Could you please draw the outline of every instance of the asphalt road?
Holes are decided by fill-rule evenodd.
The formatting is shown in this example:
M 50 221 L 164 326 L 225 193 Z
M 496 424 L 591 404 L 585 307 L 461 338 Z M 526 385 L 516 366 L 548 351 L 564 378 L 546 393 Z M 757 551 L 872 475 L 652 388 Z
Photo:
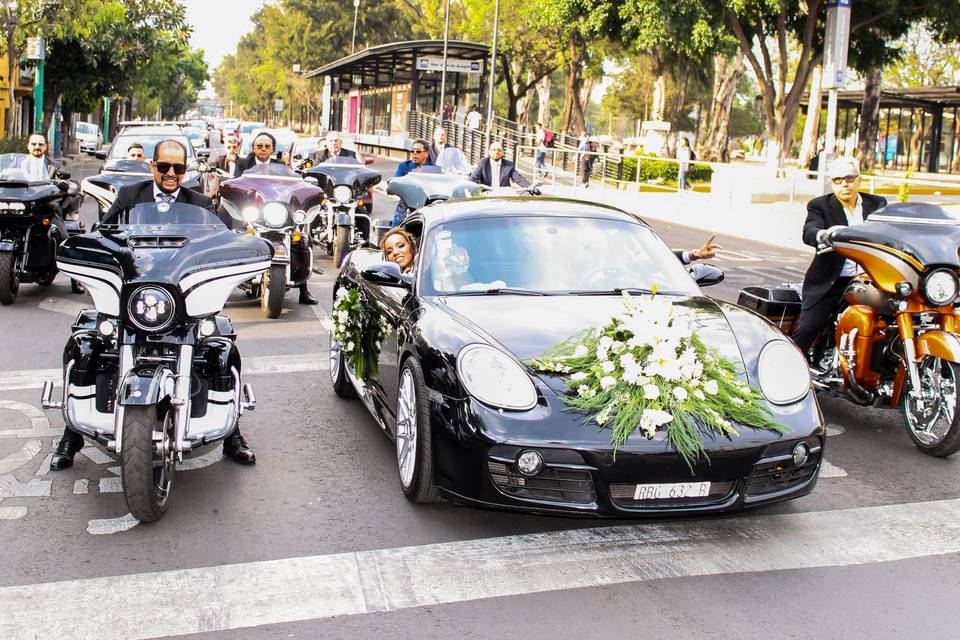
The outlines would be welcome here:
M 320 307 L 297 306 L 295 290 L 287 295 L 283 317 L 266 321 L 257 304 L 235 294 L 225 310 L 239 330 L 238 342 L 260 405 L 243 419 L 243 430 L 259 458 L 254 468 L 236 465 L 213 451 L 177 475 L 171 506 L 161 522 L 142 526 L 128 520 L 114 458 L 102 449 L 89 447 L 70 470 L 49 473 L 46 460 L 64 423 L 58 414 L 39 412 L 39 380 L 46 370 L 56 370 L 75 310 L 91 303 L 87 295 L 73 295 L 62 276 L 48 289 L 24 284 L 16 304 L 0 311 L 0 637 L 141 638 L 187 635 L 199 638 L 429 638 L 570 637 L 851 638 L 956 638 L 955 605 L 960 593 L 960 458 L 934 459 L 917 452 L 903 429 L 901 415 L 821 397 L 822 410 L 830 429 L 824 472 L 814 494 L 796 501 L 726 517 L 632 522 L 583 520 L 504 513 L 448 504 L 414 505 L 403 499 L 396 477 L 394 450 L 359 403 L 340 400 L 331 391 L 326 370 L 327 339 L 319 321 L 330 311 L 333 270 L 329 259 L 319 255 L 315 263 L 326 272 L 310 281 Z M 744 284 L 799 280 L 810 256 L 744 240 L 719 236 L 723 250 L 713 262 L 725 270 L 727 280 L 707 292 L 732 301 Z M 676 225 L 654 224 L 670 246 L 683 249 L 700 246 L 704 233 Z M 377 193 L 376 217 L 392 215 L 393 202 Z M 91 172 L 95 163 L 73 165 L 74 176 Z M 88 199 L 82 215 L 91 222 L 96 212 Z

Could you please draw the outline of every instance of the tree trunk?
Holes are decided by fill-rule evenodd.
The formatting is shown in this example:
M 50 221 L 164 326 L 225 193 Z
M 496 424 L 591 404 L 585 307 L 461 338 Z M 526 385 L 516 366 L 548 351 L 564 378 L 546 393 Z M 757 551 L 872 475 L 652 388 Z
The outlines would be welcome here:
M 861 171 L 874 171 L 876 163 L 876 146 L 879 128 L 879 111 L 882 80 L 882 68 L 876 66 L 867 74 L 861 111 L 861 116 L 858 137 L 857 157 L 860 164 Z
M 912 120 L 915 124 L 915 129 L 910 138 L 911 159 L 910 166 L 915 171 L 919 171 L 921 161 L 920 154 L 922 143 L 924 109 L 920 108 L 916 108 L 912 110 Z
M 515 122 L 517 119 L 517 102 L 519 97 L 516 94 L 516 90 L 513 81 L 512 66 L 507 56 L 502 56 L 501 60 L 503 72 L 503 78 L 507 94 L 508 111 L 507 115 L 507 119 Z
M 585 120 L 582 108 L 581 99 L 583 65 L 587 54 L 586 45 L 582 38 L 574 32 L 568 36 L 568 55 L 565 88 L 564 106 L 561 124 L 561 130 L 569 135 L 580 136 L 585 130 Z
M 550 127 L 550 104 L 551 82 L 550 76 L 548 74 L 537 83 L 536 88 L 538 101 L 537 122 L 541 123 L 544 127 Z
M 518 117 L 517 121 L 521 128 L 526 128 L 529 123 L 529 114 L 533 96 L 533 91 L 527 91 L 517 97 L 517 110 Z M 533 72 L 528 70 L 526 74 L 526 86 L 529 86 L 533 79 Z
M 807 114 L 799 158 L 799 165 L 801 169 L 808 167 L 811 159 L 820 152 L 819 134 L 820 118 L 822 106 L 822 69 L 819 65 L 813 72 Z
M 714 162 L 726 160 L 729 135 L 730 114 L 737 86 L 745 71 L 744 54 L 739 53 L 732 57 L 717 55 L 714 59 L 714 79 L 713 100 L 704 129 L 704 135 L 700 138 L 696 150 L 697 157 L 703 160 Z
M 584 121 L 584 130 L 586 130 L 586 115 L 588 112 L 593 90 L 596 85 L 597 81 L 595 78 L 589 78 L 582 83 L 580 94 L 580 108 Z

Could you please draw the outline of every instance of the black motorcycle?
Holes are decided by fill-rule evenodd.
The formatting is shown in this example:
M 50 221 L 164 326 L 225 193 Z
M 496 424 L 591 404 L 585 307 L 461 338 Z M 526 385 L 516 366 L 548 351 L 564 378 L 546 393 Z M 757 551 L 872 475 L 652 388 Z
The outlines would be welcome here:
M 9 305 L 15 301 L 21 283 L 33 282 L 48 287 L 57 275 L 56 248 L 69 235 L 81 233 L 85 230 L 78 216 L 82 197 L 77 183 L 69 180 L 70 173 L 58 170 L 50 179 L 44 161 L 25 154 L 9 153 L 0 155 L 0 304 Z M 63 222 L 63 226 L 56 225 L 58 220 Z
M 176 466 L 187 454 L 200 452 L 233 433 L 244 410 L 252 410 L 256 404 L 252 388 L 241 383 L 241 360 L 230 319 L 219 314 L 235 286 L 269 268 L 273 250 L 268 241 L 227 230 L 213 214 L 192 204 L 147 204 L 132 208 L 123 224 L 100 226 L 95 232 L 71 238 L 59 247 L 57 267 L 88 287 L 96 309 L 80 312 L 64 350 L 63 400 L 53 401 L 54 381 L 44 382 L 41 405 L 46 409 L 61 409 L 67 427 L 119 453 L 124 494 L 131 514 L 143 523 L 158 520 L 167 507 Z
M 372 188 L 381 181 L 381 173 L 367 168 L 355 158 L 337 156 L 303 171 L 304 179 L 316 182 L 326 195 L 322 213 L 311 228 L 311 234 L 315 242 L 333 256 L 334 264 L 338 268 L 345 253 L 371 242 L 371 220 L 369 212 L 362 212 L 359 208 Z

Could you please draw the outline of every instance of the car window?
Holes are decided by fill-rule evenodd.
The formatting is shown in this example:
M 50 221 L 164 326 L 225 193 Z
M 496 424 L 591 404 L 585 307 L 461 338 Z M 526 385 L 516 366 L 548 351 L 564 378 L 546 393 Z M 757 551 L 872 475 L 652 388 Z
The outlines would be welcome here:
M 420 251 L 424 260 L 421 282 L 423 295 L 447 295 L 462 292 L 507 287 L 546 292 L 588 291 L 601 292 L 624 288 L 649 289 L 694 296 L 699 290 L 674 254 L 652 230 L 640 223 L 599 218 L 546 216 L 500 216 L 447 222 L 430 232 Z
M 119 135 L 115 140 L 110 152 L 109 159 L 122 159 L 127 157 L 127 151 L 130 145 L 134 143 L 138 143 L 142 145 L 144 149 L 144 154 L 146 158 L 152 158 L 156 144 L 165 139 L 173 139 L 182 143 L 187 149 L 188 161 L 195 159 L 193 146 L 188 137 L 182 134 L 139 134 L 132 132 Z

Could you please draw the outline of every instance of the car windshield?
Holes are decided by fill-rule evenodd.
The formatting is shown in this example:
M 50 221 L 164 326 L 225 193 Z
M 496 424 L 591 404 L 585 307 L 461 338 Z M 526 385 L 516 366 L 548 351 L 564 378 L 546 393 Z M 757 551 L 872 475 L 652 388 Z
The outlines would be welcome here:
M 177 140 L 183 144 L 187 150 L 188 163 L 195 160 L 193 146 L 188 137 L 181 134 L 144 134 L 129 133 L 118 136 L 115 140 L 108 159 L 115 160 L 128 158 L 128 148 L 136 142 L 143 146 L 145 158 L 152 158 L 156 144 L 167 139 Z
M 211 212 L 201 207 L 183 203 L 162 204 L 152 203 L 144 203 L 131 208 L 127 217 L 127 225 L 131 226 L 140 225 L 161 225 L 156 230 L 163 233 L 170 225 L 194 225 L 215 226 L 222 225 L 221 221 Z
M 264 126 L 263 123 L 245 123 L 239 127 L 239 133 L 249 133 Z
M 8 153 L 0 155 L 0 183 L 7 183 L 11 182 L 35 184 L 50 183 L 50 177 L 45 158 L 38 158 L 30 155 L 19 153 Z
M 188 136 L 193 140 L 202 139 L 204 135 L 203 131 L 196 129 L 189 129 L 187 132 Z
M 658 291 L 665 294 L 698 295 L 697 287 L 676 256 L 650 228 L 637 222 L 583 217 L 498 216 L 448 222 L 431 231 L 422 249 L 424 262 L 420 281 L 421 295 L 495 294 L 516 291 L 561 294 L 615 294 L 623 290 Z

